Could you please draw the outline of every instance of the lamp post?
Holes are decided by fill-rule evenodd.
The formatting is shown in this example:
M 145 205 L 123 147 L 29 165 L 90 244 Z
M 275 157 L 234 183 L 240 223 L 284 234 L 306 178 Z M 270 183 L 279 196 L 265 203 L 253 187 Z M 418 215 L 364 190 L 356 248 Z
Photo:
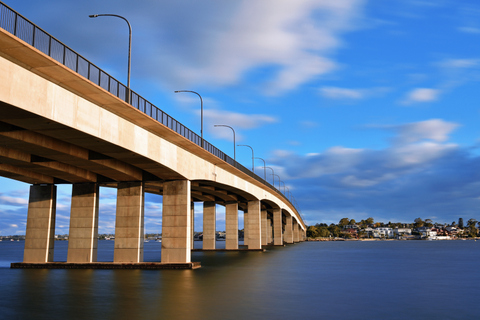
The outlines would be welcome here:
M 283 193 L 285 196 L 285 183 L 282 181 L 279 182 L 283 183 L 283 188 L 284 186 L 283 190 L 284 189 Z M 280 188 L 280 185 L 279 186 Z
M 272 180 L 273 178 L 272 182 L 273 187 L 274 185 L 274 176 L 275 176 L 273 168 L 269 167 L 264 167 L 266 168 L 270 168 L 268 169 L 272 170 Z
M 266 182 L 266 168 L 265 166 L 266 164 L 264 159 L 257 157 L 255 157 L 255 159 L 259 159 L 263 161 L 264 165 L 263 168 L 264 166 L 264 179 Z
M 280 176 L 275 174 L 274 175 L 278 177 L 279 183 L 279 190 L 280 188 L 280 183 L 281 179 L 280 181 Z
M 194 91 L 186 90 L 178 90 L 173 92 L 177 93 L 186 92 L 197 94 L 200 99 L 201 103 L 201 134 L 202 148 L 204 147 L 203 132 L 203 100 L 200 94 Z
M 236 147 L 235 140 L 235 131 L 231 126 L 225 125 L 214 125 L 214 127 L 226 127 L 230 128 L 233 132 L 233 139 L 234 155 L 234 159 L 236 162 L 236 149 L 235 145 Z
M 127 87 L 127 103 L 131 104 L 130 103 L 131 99 L 130 87 L 130 83 L 131 63 L 131 51 L 132 33 L 132 29 L 130 24 L 128 20 L 125 18 L 119 15 L 113 14 L 95 14 L 93 15 L 89 15 L 90 18 L 95 18 L 101 16 L 110 16 L 117 17 L 123 19 L 127 23 L 129 30 L 129 38 L 128 59 L 128 66 Z
M 252 171 L 254 174 L 254 152 L 252 147 L 248 145 L 236 145 L 239 146 L 244 146 L 249 147 L 252 151 Z

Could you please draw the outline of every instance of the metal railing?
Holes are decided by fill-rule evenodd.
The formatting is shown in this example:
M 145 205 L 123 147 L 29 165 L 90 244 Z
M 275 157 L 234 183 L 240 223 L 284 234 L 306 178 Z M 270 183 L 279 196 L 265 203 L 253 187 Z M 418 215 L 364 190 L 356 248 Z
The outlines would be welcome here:
M 115 96 L 126 102 L 129 91 L 127 87 L 119 81 L 114 78 L 55 38 L 0 1 L 0 27 L 10 33 L 44 53 Z M 130 90 L 131 97 L 130 101 L 132 106 L 201 147 L 202 147 L 202 141 L 201 137 L 166 113 L 146 100 L 135 92 Z M 264 179 L 242 165 L 208 142 L 204 141 L 203 148 L 209 152 L 253 178 L 269 187 L 273 189 L 294 207 L 296 207 L 287 196 Z M 296 208 L 299 213 L 301 212 Z

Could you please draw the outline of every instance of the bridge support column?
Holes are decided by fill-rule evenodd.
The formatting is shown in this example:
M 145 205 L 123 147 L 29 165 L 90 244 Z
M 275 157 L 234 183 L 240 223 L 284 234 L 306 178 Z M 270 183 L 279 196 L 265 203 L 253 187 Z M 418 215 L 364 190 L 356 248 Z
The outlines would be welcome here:
M 284 241 L 289 244 L 295 243 L 294 242 L 294 234 L 293 236 L 294 231 L 294 229 L 293 231 L 294 226 L 292 222 L 293 219 L 292 216 L 288 215 L 286 217 L 286 221 L 284 237 Z
M 294 218 L 293 220 L 293 241 L 295 242 L 299 242 L 300 240 L 300 233 L 299 231 L 300 227 L 298 223 Z
M 203 249 L 211 250 L 216 248 L 216 206 L 215 202 L 205 201 L 203 205 Z
M 67 262 L 72 263 L 88 263 L 97 261 L 98 226 L 99 192 L 99 188 L 97 184 L 93 183 L 72 184 L 72 193 L 68 249 Z
M 122 182 L 118 184 L 117 193 L 116 223 L 115 228 L 114 262 L 143 262 L 144 230 L 144 191 L 143 182 Z
M 228 249 L 234 249 L 234 250 L 238 249 L 238 202 L 226 203 L 226 239 L 225 248 Z
M 262 246 L 267 245 L 268 243 L 268 229 L 267 225 L 268 223 L 267 216 L 267 212 L 266 210 L 262 210 L 261 213 L 261 237 L 262 241 L 261 242 Z
M 163 196 L 162 225 L 162 240 L 161 263 L 191 263 L 191 213 L 191 184 L 189 180 L 178 180 L 176 181 L 168 181 L 164 183 Z
M 248 201 L 248 249 L 261 249 L 261 204 L 259 200 Z
M 273 241 L 273 230 L 272 221 L 271 219 L 267 219 L 267 244 L 271 244 Z
M 243 245 L 248 246 L 248 212 L 246 211 L 244 211 L 244 241 Z
M 282 228 L 282 214 L 281 209 L 277 208 L 275 208 L 273 212 L 273 227 L 274 245 L 283 245 Z
M 190 206 L 191 214 L 191 219 L 190 217 L 191 223 L 191 249 L 194 249 L 194 202 L 191 202 Z
M 32 185 L 30 189 L 25 241 L 24 258 L 23 262 L 28 263 L 38 263 L 53 262 L 54 250 L 55 217 L 56 213 L 56 185 Z

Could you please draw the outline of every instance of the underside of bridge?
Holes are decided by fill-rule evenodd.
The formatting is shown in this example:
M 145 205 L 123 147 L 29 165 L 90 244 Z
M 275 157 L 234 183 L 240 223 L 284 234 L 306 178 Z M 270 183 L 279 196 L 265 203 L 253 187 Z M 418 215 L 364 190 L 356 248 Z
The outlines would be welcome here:
M 283 194 L 251 173 L 239 169 L 180 134 L 124 101 L 101 85 L 93 82 L 65 65 L 66 50 L 81 63 L 90 63 L 67 47 L 63 47 L 64 64 L 0 28 L 0 175 L 31 184 L 28 211 L 24 263 L 48 263 L 53 261 L 56 201 L 56 184 L 72 184 L 72 199 L 67 263 L 95 263 L 96 259 L 100 186 L 117 188 L 114 263 L 139 263 L 143 261 L 144 219 L 144 192 L 162 195 L 162 264 L 190 264 L 190 252 L 193 247 L 193 202 L 203 202 L 203 249 L 215 251 L 215 205 L 224 205 L 226 214 L 226 250 L 239 250 L 238 211 L 244 211 L 244 244 L 248 250 L 260 250 L 266 244 L 281 245 L 303 240 L 305 227 L 295 208 Z M 98 72 L 98 77 L 108 76 L 95 66 L 88 65 Z M 222 176 L 222 182 L 217 181 L 217 169 Z M 57 40 L 46 35 L 49 40 L 61 45 Z M 189 166 L 201 168 L 194 172 Z M 141 141 L 137 136 L 148 138 Z M 238 185 L 231 181 L 241 181 Z

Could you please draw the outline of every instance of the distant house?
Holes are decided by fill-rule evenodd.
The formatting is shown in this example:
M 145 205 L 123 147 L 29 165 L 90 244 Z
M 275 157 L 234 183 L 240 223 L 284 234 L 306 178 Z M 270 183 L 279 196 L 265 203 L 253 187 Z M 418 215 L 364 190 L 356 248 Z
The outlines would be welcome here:
M 393 238 L 394 234 L 392 228 L 386 227 L 378 227 L 374 229 L 373 229 L 372 233 L 374 238 Z
M 393 230 L 394 236 L 394 237 L 399 238 L 406 236 L 410 236 L 412 234 L 412 230 L 409 228 L 396 228 Z
M 437 232 L 431 228 L 427 227 L 420 227 L 416 229 L 420 234 L 422 238 L 431 239 L 436 239 L 437 235 Z

